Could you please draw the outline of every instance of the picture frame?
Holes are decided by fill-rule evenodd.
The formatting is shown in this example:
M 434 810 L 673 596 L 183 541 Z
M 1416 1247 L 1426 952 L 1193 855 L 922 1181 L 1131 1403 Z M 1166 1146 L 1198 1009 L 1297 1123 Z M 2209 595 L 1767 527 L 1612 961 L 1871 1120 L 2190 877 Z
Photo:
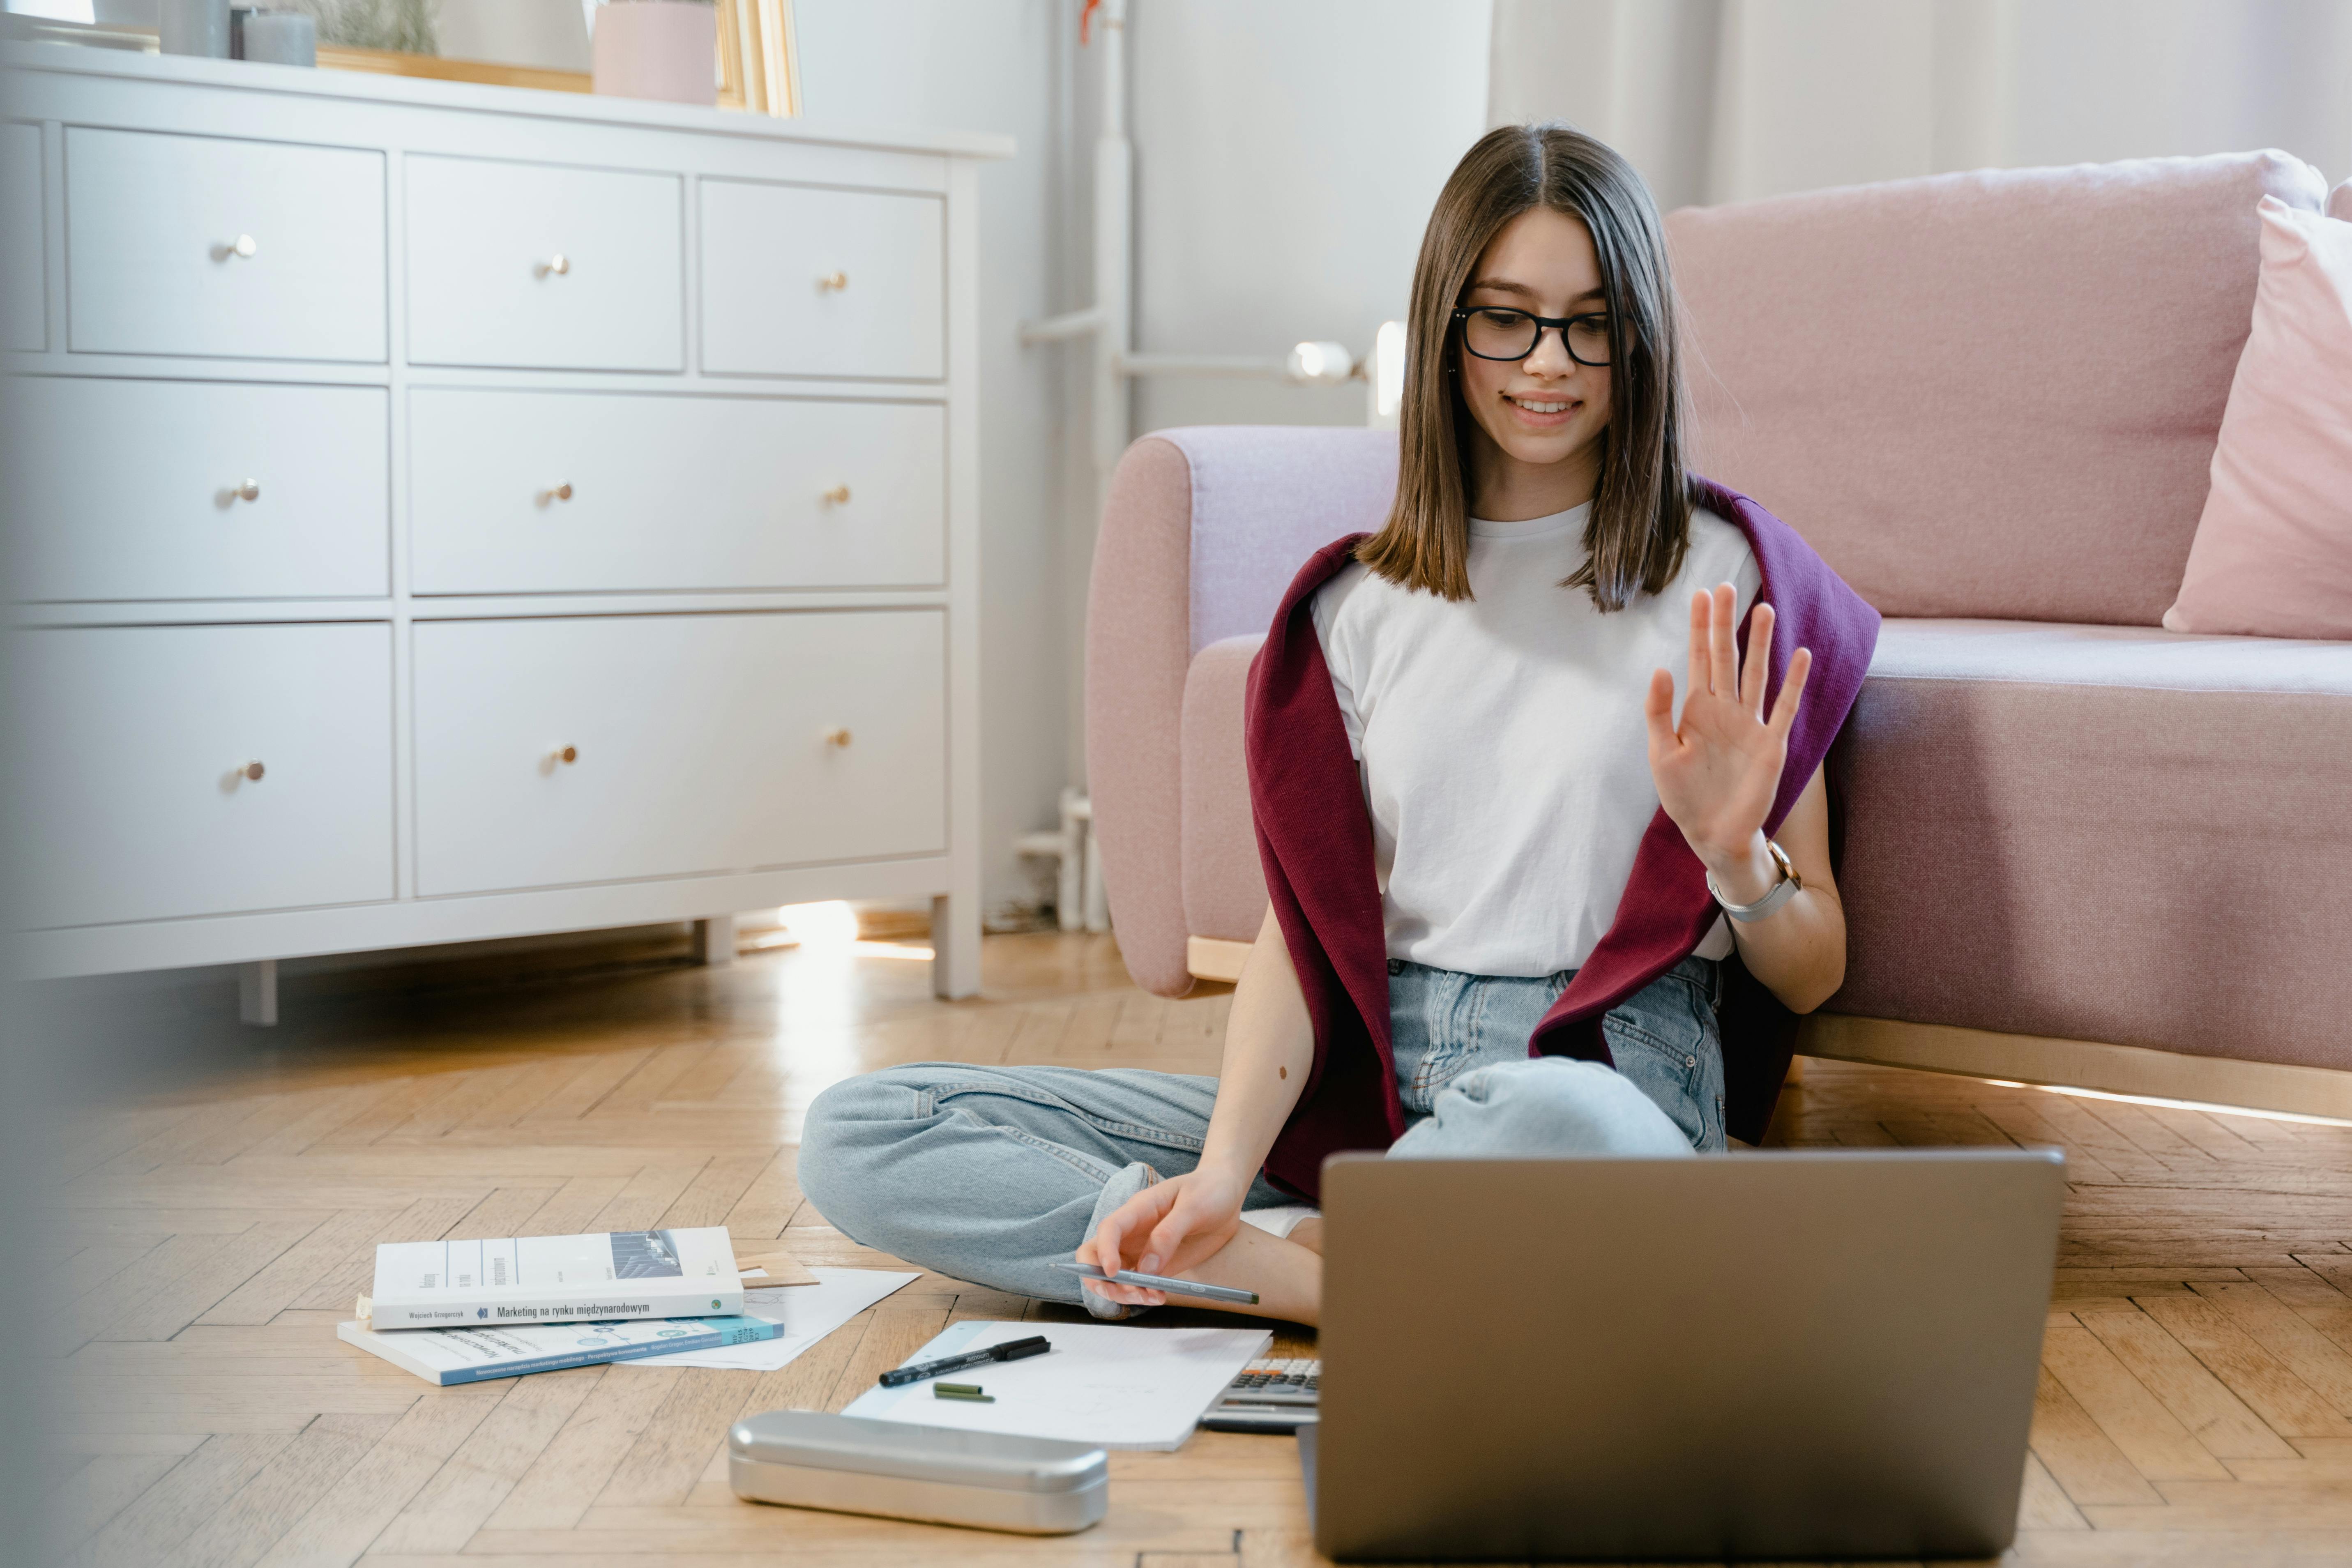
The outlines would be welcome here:
M 793 117 L 803 112 L 792 0 L 718 0 L 719 106 L 781 117 Z
M 321 43 L 317 47 L 317 64 L 320 68 L 583 93 L 592 91 L 591 73 Z
M 792 0 L 716 0 L 718 107 L 780 117 L 796 117 L 802 106 Z M 316 62 L 320 68 L 583 93 L 593 90 L 591 73 L 320 43 Z M 74 43 L 153 52 L 158 41 L 152 27 L 98 26 L 9 13 L 6 37 Z
M 718 105 L 723 108 L 787 118 L 799 114 L 801 104 L 792 0 L 716 0 L 718 44 Z M 317 62 L 322 68 L 581 92 L 593 89 L 589 73 L 335 46 L 320 45 Z

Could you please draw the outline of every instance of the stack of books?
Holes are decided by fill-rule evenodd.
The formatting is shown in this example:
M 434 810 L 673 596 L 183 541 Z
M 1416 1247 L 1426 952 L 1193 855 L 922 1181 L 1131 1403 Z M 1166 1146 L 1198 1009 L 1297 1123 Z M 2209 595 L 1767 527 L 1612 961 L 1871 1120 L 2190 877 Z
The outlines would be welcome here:
M 773 1339 L 782 1331 L 781 1318 L 746 1312 L 745 1291 L 814 1282 L 814 1276 L 779 1252 L 739 1263 L 728 1230 L 714 1227 L 380 1245 L 372 1292 L 357 1300 L 356 1319 L 338 1325 L 338 1338 L 441 1385 Z

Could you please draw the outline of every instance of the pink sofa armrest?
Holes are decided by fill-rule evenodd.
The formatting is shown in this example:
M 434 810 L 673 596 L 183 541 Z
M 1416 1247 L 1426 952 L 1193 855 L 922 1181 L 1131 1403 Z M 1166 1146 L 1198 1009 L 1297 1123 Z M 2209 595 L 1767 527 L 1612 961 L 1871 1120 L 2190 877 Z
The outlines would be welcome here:
M 1181 881 L 1180 718 L 1190 646 L 1191 474 L 1183 452 L 1169 441 L 1147 437 L 1129 448 L 1115 472 L 1096 546 L 1089 588 L 1086 660 L 1087 759 L 1097 838 L 1123 957 L 1134 980 L 1148 991 L 1172 996 L 1189 988 Z
M 1114 474 L 1094 554 L 1087 636 L 1087 757 L 1097 840 L 1123 957 L 1138 984 L 1164 995 L 1189 988 L 1182 878 L 1181 728 L 1186 675 L 1195 652 L 1227 637 L 1263 633 L 1297 567 L 1315 549 L 1345 533 L 1375 529 L 1385 516 L 1395 481 L 1395 437 L 1385 431 L 1310 426 L 1220 426 L 1166 430 L 1134 443 Z
M 1255 836 L 1247 779 L 1244 725 L 1247 670 L 1265 639 L 1261 633 L 1213 642 L 1195 654 L 1186 683 L 1182 717 L 1181 762 L 1182 901 L 1187 934 L 1225 941 L 1253 942 L 1262 923 L 1268 900 Z

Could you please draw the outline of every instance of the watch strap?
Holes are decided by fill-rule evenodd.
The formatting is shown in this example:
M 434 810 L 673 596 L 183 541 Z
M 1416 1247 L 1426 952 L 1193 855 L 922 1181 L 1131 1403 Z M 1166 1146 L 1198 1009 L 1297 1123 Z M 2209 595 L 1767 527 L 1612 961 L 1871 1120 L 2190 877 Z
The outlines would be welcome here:
M 1706 878 L 1707 889 L 1727 915 L 1742 923 L 1751 923 L 1767 918 L 1802 889 L 1802 881 L 1784 850 L 1775 842 L 1768 839 L 1766 847 L 1780 874 L 1779 880 L 1763 897 L 1749 904 L 1737 904 L 1727 899 L 1707 872 Z

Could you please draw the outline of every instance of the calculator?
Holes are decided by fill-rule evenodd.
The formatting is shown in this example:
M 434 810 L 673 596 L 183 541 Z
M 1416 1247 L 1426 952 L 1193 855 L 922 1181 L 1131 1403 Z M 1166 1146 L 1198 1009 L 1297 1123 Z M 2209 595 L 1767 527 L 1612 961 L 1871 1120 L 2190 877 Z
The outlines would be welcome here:
M 1249 1363 L 1202 1417 L 1199 1426 L 1209 1430 L 1289 1434 L 1318 1420 L 1320 1362 L 1315 1359 L 1264 1359 Z

